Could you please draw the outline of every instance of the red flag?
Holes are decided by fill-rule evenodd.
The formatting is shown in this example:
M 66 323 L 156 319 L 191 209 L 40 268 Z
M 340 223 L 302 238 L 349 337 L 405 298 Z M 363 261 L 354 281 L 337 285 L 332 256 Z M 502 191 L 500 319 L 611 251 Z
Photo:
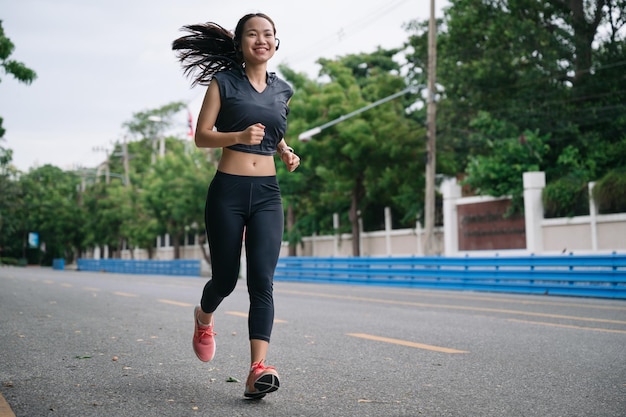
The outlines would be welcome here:
M 192 115 L 189 109 L 188 111 L 188 135 L 191 139 L 192 138 L 194 137 L 194 133 Z

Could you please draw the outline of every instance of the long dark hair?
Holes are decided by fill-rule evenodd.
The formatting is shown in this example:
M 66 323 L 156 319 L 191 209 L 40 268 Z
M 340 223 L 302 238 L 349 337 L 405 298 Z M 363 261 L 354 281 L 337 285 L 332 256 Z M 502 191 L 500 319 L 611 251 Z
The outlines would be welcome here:
M 183 68 L 184 74 L 192 79 L 192 86 L 199 84 L 208 86 L 215 73 L 224 70 L 244 66 L 243 56 L 239 47 L 243 34 L 243 30 L 246 22 L 253 17 L 260 17 L 269 20 L 276 34 L 275 24 L 270 17 L 262 13 L 252 13 L 244 16 L 239 20 L 234 33 L 213 22 L 185 26 L 180 29 L 190 33 L 173 41 L 172 48 L 177 53 L 177 57 Z

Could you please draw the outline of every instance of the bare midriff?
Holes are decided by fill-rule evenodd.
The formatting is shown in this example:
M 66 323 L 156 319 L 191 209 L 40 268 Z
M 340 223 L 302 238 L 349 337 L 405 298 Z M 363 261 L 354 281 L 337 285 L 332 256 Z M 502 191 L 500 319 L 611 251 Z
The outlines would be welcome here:
M 218 166 L 218 170 L 227 174 L 245 176 L 271 176 L 276 175 L 274 156 L 270 155 L 261 155 L 236 151 L 227 148 L 223 148 L 223 152 Z

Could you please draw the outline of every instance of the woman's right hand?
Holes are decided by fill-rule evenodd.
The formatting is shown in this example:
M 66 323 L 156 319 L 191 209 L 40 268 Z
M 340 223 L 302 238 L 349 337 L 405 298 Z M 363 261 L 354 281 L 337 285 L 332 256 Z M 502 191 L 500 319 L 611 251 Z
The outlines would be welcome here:
M 240 136 L 240 141 L 239 143 L 247 145 L 257 145 L 261 143 L 264 138 L 265 132 L 265 127 L 262 123 L 257 123 L 250 126 L 243 131 Z

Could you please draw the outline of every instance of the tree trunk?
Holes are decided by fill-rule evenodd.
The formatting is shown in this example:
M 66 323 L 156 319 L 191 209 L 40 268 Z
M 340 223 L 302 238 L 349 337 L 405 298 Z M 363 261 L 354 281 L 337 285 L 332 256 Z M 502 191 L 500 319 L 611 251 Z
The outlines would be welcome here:
M 180 233 L 176 233 L 173 237 L 174 243 L 173 241 L 174 254 L 173 252 L 174 258 L 175 259 L 180 259 L 180 241 L 181 235 Z
M 602 10 L 606 0 L 596 0 L 596 11 L 589 22 L 586 18 L 583 0 L 570 0 L 569 7 L 572 14 L 572 24 L 574 31 L 575 55 L 575 69 L 574 84 L 580 84 L 581 80 L 587 77 L 592 64 L 592 43 L 597 31 L 597 29 L 602 17 Z
M 295 224 L 295 211 L 292 204 L 288 204 L 287 209 L 287 237 L 290 233 L 292 231 Z M 291 242 L 290 238 L 288 249 L 288 256 L 297 256 L 297 243 Z
M 198 238 L 198 242 L 202 253 L 204 258 L 208 264 L 209 265 L 211 265 L 210 255 L 206 250 L 205 246 L 204 245 L 206 241 L 206 236 L 203 232 Z

